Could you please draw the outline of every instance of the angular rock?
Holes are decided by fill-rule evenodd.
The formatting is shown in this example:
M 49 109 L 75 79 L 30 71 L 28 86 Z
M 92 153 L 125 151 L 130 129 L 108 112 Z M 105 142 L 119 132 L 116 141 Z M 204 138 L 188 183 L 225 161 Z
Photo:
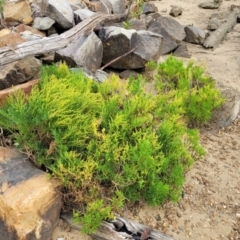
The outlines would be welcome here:
M 220 3 L 212 2 L 204 2 L 202 4 L 201 2 L 198 6 L 201 8 L 206 9 L 218 9 L 220 7 Z
M 142 9 L 142 13 L 144 14 L 157 13 L 158 11 L 158 9 L 154 4 L 150 3 L 144 3 Z
M 186 35 L 185 31 L 183 26 L 174 19 L 170 17 L 160 17 L 153 21 L 149 26 L 148 30 L 159 34 L 163 36 L 164 40 L 163 46 L 162 49 L 162 54 L 166 54 L 174 50 L 178 46 L 181 41 L 185 39 Z
M 48 240 L 51 238 L 51 234 L 58 221 L 61 207 L 61 198 L 56 190 L 56 186 L 53 182 L 49 181 L 45 173 L 35 167 L 26 160 L 27 156 L 17 151 L 19 150 L 0 147 L 0 186 L 1 190 L 0 195 L 0 225 L 1 239 L 9 239 L 13 240 L 17 239 L 26 240 L 31 240 L 35 239 L 42 240 Z
M 77 24 L 83 20 L 94 15 L 95 13 L 96 15 L 96 13 L 86 8 L 87 9 L 79 9 L 75 11 L 74 10 L 74 15 L 75 23 Z
M 29 31 L 33 33 L 31 34 L 41 35 L 39 36 L 45 37 L 46 35 L 44 32 L 40 31 L 37 29 L 33 27 L 27 26 L 29 25 L 21 24 L 15 27 L 15 31 L 19 33 L 26 31 Z
M 93 72 L 100 68 L 102 60 L 103 48 L 102 43 L 99 38 L 98 38 L 94 32 L 93 32 L 87 36 L 85 36 L 81 37 L 78 41 L 64 49 L 60 50 L 55 53 L 55 60 L 58 61 L 62 60 L 67 62 L 71 67 L 80 66 L 82 66 Z
M 123 0 L 109 0 L 110 4 L 111 2 L 113 13 L 116 14 L 121 14 L 125 13 L 126 10 L 125 5 L 125 1 Z
M 54 20 L 48 17 L 36 17 L 34 20 L 33 27 L 40 30 L 46 30 L 50 29 L 55 22 Z
M 15 32 L 11 32 L 10 34 L 5 35 L 0 38 L 0 47 L 9 46 L 9 47 L 13 47 L 15 45 L 22 43 L 26 41 L 24 38 L 22 38 L 20 34 Z
M 7 22 L 23 22 L 24 20 L 25 19 L 31 17 L 31 9 L 29 3 L 26 1 L 22 1 L 14 4 L 6 4 L 4 7 L 3 16 L 4 14 L 4 20 Z
M 185 41 L 190 43 L 201 44 L 203 43 L 206 36 L 205 32 L 201 29 L 193 26 L 186 26 L 185 28 L 186 36 Z
M 57 0 L 59 1 L 53 0 L 48 0 L 48 4 L 46 10 L 46 16 L 56 21 L 56 23 L 60 28 L 65 29 L 69 29 L 72 27 L 73 27 L 74 20 L 74 16 L 73 11 L 68 1 L 64 0 Z
M 180 15 L 182 15 L 182 8 L 179 6 L 172 6 L 172 7 L 169 14 L 174 17 L 176 17 Z
M 177 48 L 173 53 L 173 55 L 177 57 L 189 58 L 191 57 L 191 53 L 190 55 L 189 50 L 187 44 L 182 44 L 177 47 Z
M 33 57 L 29 56 L 20 60 L 0 67 L 0 90 L 2 90 L 28 81 L 31 79 L 37 79 L 39 76 L 40 66 L 41 64 L 39 60 Z
M 119 69 L 132 69 L 143 68 L 148 61 L 153 60 L 157 61 L 160 57 L 163 41 L 163 39 L 161 35 L 147 31 L 142 30 L 138 31 L 134 30 L 127 30 L 123 28 L 115 27 L 110 26 L 102 29 L 99 33 L 99 37 L 103 42 L 103 63 L 106 64 L 131 50 L 137 46 L 137 48 L 131 53 L 121 58 L 117 61 L 111 64 L 112 67 Z

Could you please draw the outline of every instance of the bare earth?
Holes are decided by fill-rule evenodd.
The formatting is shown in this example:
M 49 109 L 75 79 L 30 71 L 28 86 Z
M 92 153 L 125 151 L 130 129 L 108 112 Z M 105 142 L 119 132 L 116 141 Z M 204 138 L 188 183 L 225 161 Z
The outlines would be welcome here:
M 189 239 L 196 240 L 200 239 L 207 240 L 240 240 L 240 119 L 238 118 L 235 122 L 225 129 L 219 129 L 213 123 L 201 130 L 201 141 L 207 152 L 206 156 L 202 160 L 195 163 L 186 175 L 186 181 L 184 187 L 184 198 L 177 203 L 168 203 L 161 207 L 152 208 L 143 204 L 127 209 L 123 213 L 123 217 L 133 219 L 152 227 L 171 236 L 177 240 L 182 240 Z M 213 51 L 210 49 L 204 49 L 201 45 L 188 44 L 192 58 L 198 63 L 204 64 L 208 73 L 220 84 L 232 87 L 240 91 L 240 24 L 237 24 L 231 32 L 227 34 L 226 39 Z M 217 10 L 213 10 L 199 9 L 198 4 L 204 1 L 198 0 L 164 0 L 155 2 L 161 15 L 168 15 L 171 5 L 180 5 L 183 9 L 183 15 L 176 18 L 176 20 L 185 25 L 193 25 L 206 30 L 209 17 L 212 13 L 225 11 L 228 12 L 228 7 L 233 4 L 240 4 L 240 1 L 228 0 L 223 0 L 221 7 Z M 52 240 L 56 240 L 62 236 L 66 240 L 90 240 L 90 237 L 81 235 L 78 231 L 72 230 L 68 232 L 57 226 L 52 236 Z M 161 13 L 162 9 L 167 9 L 167 13 Z

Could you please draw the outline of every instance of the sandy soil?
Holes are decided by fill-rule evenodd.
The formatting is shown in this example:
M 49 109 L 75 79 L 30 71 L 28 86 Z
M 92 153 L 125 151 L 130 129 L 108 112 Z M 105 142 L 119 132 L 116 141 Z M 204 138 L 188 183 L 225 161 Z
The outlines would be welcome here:
M 201 141 L 207 152 L 206 156 L 202 160 L 195 163 L 186 175 L 186 181 L 184 187 L 184 197 L 177 203 L 167 203 L 162 207 L 152 208 L 143 204 L 130 209 L 126 209 L 123 217 L 133 219 L 152 227 L 173 237 L 177 240 L 196 239 L 212 240 L 229 239 L 240 240 L 240 164 L 240 119 L 238 118 L 235 122 L 225 129 L 219 129 L 213 123 L 201 130 Z M 240 90 L 240 24 L 237 24 L 231 32 L 227 34 L 226 39 L 214 51 L 205 49 L 201 46 L 192 44 L 188 44 L 189 49 L 193 59 L 197 62 L 204 63 L 207 71 L 219 84 L 231 87 Z M 175 19 L 186 26 L 192 24 L 205 30 L 207 26 L 208 19 L 211 14 L 217 12 L 228 11 L 228 7 L 232 4 L 240 4 L 240 1 L 225 0 L 219 10 L 208 10 L 199 8 L 198 4 L 202 2 L 201 0 L 163 0 L 154 2 L 160 11 L 167 8 L 167 13 L 160 13 L 167 16 L 172 5 L 180 5 L 183 9 L 183 14 Z M 52 238 L 54 240 L 64 236 L 64 240 L 90 240 L 91 238 L 87 236 L 82 236 L 78 231 L 72 230 L 68 232 L 62 228 L 58 227 L 54 231 Z

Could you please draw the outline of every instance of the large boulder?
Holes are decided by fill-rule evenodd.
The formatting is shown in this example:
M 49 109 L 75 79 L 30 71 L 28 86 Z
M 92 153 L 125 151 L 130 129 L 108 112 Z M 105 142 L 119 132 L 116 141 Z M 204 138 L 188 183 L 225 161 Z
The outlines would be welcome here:
M 19 150 L 0 147 L 0 176 L 1 174 L 0 183 L 0 227 L 1 239 L 20 240 L 50 240 L 52 232 L 58 221 L 61 207 L 61 198 L 56 189 L 56 184 L 49 180 L 44 172 L 36 168 L 26 160 L 27 156 L 17 151 Z
M 185 31 L 183 26 L 174 19 L 170 17 L 160 17 L 153 21 L 149 26 L 148 30 L 159 34 L 163 36 L 164 40 L 162 52 L 162 54 L 166 54 L 173 51 L 175 49 L 176 49 L 180 42 L 185 39 L 186 35 Z
M 31 56 L 28 56 L 20 60 L 6 65 L 0 66 L 0 90 L 2 90 L 28 81 L 35 78 L 35 79 L 39 77 L 39 73 L 41 64 L 39 60 Z
M 46 8 L 46 16 L 54 20 L 59 27 L 63 29 L 70 29 L 72 26 L 73 28 L 74 18 L 74 14 L 72 9 L 68 1 L 66 0 L 57 0 L 59 1 L 53 0 L 48 0 L 48 4 Z
M 78 66 L 80 67 L 84 67 L 89 70 L 93 72 L 100 68 L 102 60 L 103 48 L 101 40 L 98 38 L 94 32 L 90 32 L 92 33 L 87 36 L 83 36 L 76 42 L 66 48 L 60 50 L 55 53 L 55 60 L 58 61 L 62 60 L 63 61 L 67 62 L 68 65 L 72 67 Z
M 159 34 L 148 31 L 142 30 L 138 31 L 134 30 L 128 30 L 123 28 L 111 26 L 100 29 L 99 36 L 103 43 L 103 63 L 105 64 L 119 57 L 128 52 L 134 48 L 137 47 L 133 52 L 121 58 L 115 62 L 109 65 L 118 69 L 132 69 L 143 68 L 148 61 L 153 60 L 157 61 L 161 55 L 161 51 L 163 43 L 163 37 Z

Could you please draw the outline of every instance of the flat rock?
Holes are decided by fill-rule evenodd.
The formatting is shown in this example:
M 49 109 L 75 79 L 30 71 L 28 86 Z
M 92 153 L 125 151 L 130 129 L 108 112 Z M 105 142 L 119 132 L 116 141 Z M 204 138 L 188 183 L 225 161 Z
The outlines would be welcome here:
M 59 27 L 63 29 L 69 29 L 72 27 L 73 27 L 74 20 L 74 16 L 73 11 L 68 1 L 66 0 L 57 0 L 59 1 L 52 0 L 48 0 L 48 4 L 46 8 L 46 12 L 45 15 L 50 18 L 54 20 Z
M 26 1 L 22 1 L 17 3 L 11 4 L 6 4 L 3 11 L 4 19 L 7 22 L 24 22 L 24 19 L 31 18 L 31 9 L 29 3 Z
M 185 41 L 190 43 L 201 44 L 203 43 L 206 36 L 205 32 L 201 29 L 197 27 L 193 26 L 186 26 L 185 28 L 186 36 Z
M 1 239 L 9 239 L 13 240 L 17 239 L 26 240 L 31 240 L 35 239 L 42 240 L 50 240 L 52 232 L 58 221 L 61 207 L 61 198 L 56 189 L 56 184 L 49 180 L 44 172 L 36 168 L 26 160 L 27 156 L 17 151 L 19 150 L 0 147 L 0 172 L 1 176 L 0 181 L 1 190 L 0 195 L 0 225 Z
M 183 26 L 174 19 L 170 17 L 160 17 L 153 21 L 149 26 L 148 30 L 159 34 L 163 36 L 164 40 L 162 51 L 162 54 L 166 54 L 174 50 L 178 46 L 181 41 L 185 39 L 186 35 L 185 31 Z
M 220 7 L 220 3 L 212 2 L 204 2 L 202 4 L 201 2 L 198 6 L 201 8 L 206 9 L 218 9 Z
M 101 40 L 98 38 L 94 32 L 93 32 L 87 36 L 85 36 L 81 37 L 78 41 L 64 49 L 59 50 L 55 54 L 55 60 L 58 61 L 62 60 L 67 62 L 69 66 L 74 67 L 76 66 L 83 67 L 93 72 L 100 68 L 102 60 L 103 48 Z
M 18 61 L 8 64 L 1 66 L 0 67 L 0 90 L 2 90 L 28 81 L 32 79 L 37 79 L 39 76 L 40 66 L 41 64 L 39 60 L 31 56 L 28 56 Z

